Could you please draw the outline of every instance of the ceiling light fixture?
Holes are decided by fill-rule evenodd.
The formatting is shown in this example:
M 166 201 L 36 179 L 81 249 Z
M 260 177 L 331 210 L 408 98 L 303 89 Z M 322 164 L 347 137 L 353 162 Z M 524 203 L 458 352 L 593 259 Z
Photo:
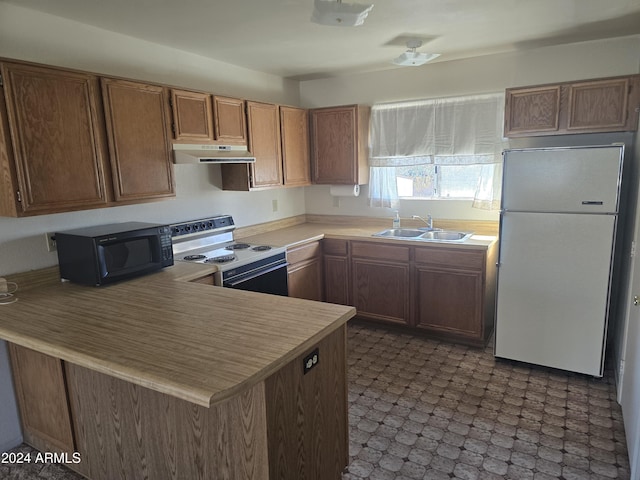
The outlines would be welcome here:
M 440 54 L 424 53 L 417 52 L 416 49 L 422 45 L 422 40 L 413 39 L 406 42 L 408 50 L 399 56 L 393 59 L 392 63 L 401 66 L 420 66 L 441 55 Z
M 374 6 L 373 4 L 368 5 L 353 3 L 344 3 L 340 0 L 334 1 L 314 0 L 314 9 L 311 17 L 311 21 L 322 25 L 351 27 L 362 25 L 368 14 Z

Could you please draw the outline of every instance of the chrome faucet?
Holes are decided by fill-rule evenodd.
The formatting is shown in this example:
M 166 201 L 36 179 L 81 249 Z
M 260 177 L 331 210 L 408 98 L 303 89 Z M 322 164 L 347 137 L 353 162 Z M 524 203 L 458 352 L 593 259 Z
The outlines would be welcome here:
M 428 230 L 433 230 L 433 220 L 431 214 L 428 214 L 427 216 L 427 220 L 417 215 L 413 215 L 412 218 L 421 220 L 426 223 Z

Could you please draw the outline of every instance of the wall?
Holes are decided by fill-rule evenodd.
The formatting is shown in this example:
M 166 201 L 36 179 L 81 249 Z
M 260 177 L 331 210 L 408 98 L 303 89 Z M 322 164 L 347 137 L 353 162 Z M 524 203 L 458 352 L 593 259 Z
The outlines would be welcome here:
M 432 63 L 418 68 L 395 68 L 378 72 L 300 82 L 300 96 L 302 105 L 310 108 L 355 103 L 369 105 L 386 102 L 499 92 L 508 87 L 532 85 L 582 79 L 640 73 L 640 35 L 621 38 L 534 49 L 447 62 Z M 362 189 L 360 199 L 349 198 L 341 199 L 340 206 L 336 207 L 327 187 L 316 186 L 306 190 L 307 212 L 317 214 L 361 215 L 392 217 L 392 209 L 371 208 L 366 205 L 367 189 Z M 402 217 L 409 217 L 414 214 L 432 213 L 435 218 L 498 220 L 498 213 L 473 209 L 470 202 L 443 200 L 424 201 L 400 202 L 400 213 Z

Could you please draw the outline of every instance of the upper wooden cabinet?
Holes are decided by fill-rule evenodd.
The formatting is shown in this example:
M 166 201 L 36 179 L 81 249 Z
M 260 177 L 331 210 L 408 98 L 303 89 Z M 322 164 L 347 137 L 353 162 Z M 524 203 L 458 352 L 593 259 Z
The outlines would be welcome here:
M 4 91 L 0 101 L 0 216 L 24 216 L 106 206 L 110 198 L 105 187 L 105 169 L 107 153 L 98 78 L 93 75 L 16 63 L 3 63 L 1 69 Z
M 247 126 L 245 118 L 245 100 L 219 96 L 213 96 L 214 116 L 214 129 L 216 142 L 223 144 L 236 145 L 247 145 Z
M 308 137 L 307 110 L 257 102 L 246 102 L 249 143 L 249 151 L 257 158 L 254 164 L 222 164 L 222 181 L 224 190 L 249 190 L 289 186 L 301 186 L 310 184 L 310 173 L 308 150 Z
M 313 182 L 317 184 L 346 184 L 351 185 L 368 183 L 369 175 L 368 158 L 368 135 L 370 107 L 355 105 L 310 109 L 311 121 L 311 150 Z
M 505 136 L 511 137 L 625 131 L 637 130 L 638 124 L 638 109 L 640 105 L 640 75 L 539 86 L 507 89 L 505 109 Z
M 174 140 L 178 143 L 206 143 L 232 145 L 247 145 L 247 132 L 245 116 L 244 100 L 219 96 L 212 96 L 211 94 L 184 90 L 172 89 L 171 94 L 171 102 L 173 117 L 173 128 Z
M 211 95 L 203 93 L 173 89 L 171 92 L 171 102 L 173 117 L 173 131 L 175 140 L 195 143 L 196 142 L 211 142 L 214 140 L 213 125 L 213 115 Z
M 280 121 L 282 145 L 282 156 L 285 186 L 303 186 L 311 184 L 311 180 L 309 150 L 309 142 L 308 111 L 305 109 L 286 106 L 280 106 Z
M 118 201 L 141 200 L 175 195 L 171 146 L 170 141 L 168 89 L 162 87 L 121 80 L 102 78 L 102 86 L 115 198 Z

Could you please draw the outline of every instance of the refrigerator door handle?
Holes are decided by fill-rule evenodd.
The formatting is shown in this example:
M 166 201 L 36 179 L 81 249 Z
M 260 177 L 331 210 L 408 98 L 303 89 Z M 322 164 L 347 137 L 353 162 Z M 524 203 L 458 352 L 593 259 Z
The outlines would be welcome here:
M 603 201 L 582 201 L 582 205 L 603 205 Z

